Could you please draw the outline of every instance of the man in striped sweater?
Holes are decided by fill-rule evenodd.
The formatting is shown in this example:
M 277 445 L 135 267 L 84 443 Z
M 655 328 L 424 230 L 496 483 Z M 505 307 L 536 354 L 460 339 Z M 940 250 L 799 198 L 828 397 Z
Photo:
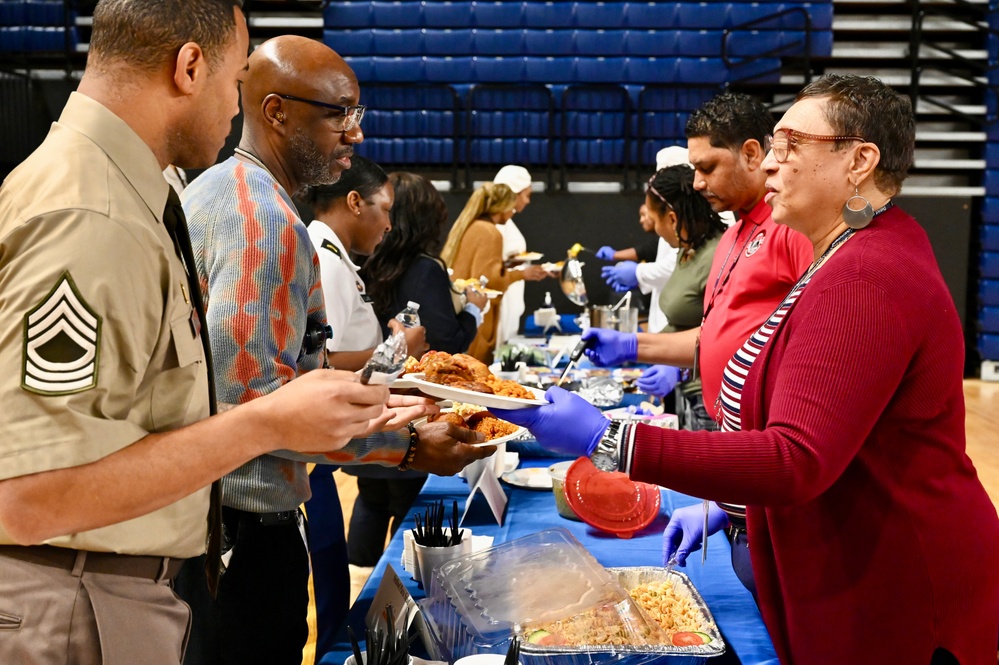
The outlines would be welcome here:
M 326 318 L 318 260 L 291 197 L 307 186 L 334 183 L 349 165 L 354 146 L 363 140 L 358 83 L 348 65 L 328 47 L 307 38 L 284 36 L 266 42 L 251 54 L 240 94 L 245 115 L 242 138 L 234 156 L 206 171 L 185 190 L 184 198 L 211 334 L 220 403 L 240 404 L 254 400 L 324 364 Z M 415 398 L 398 398 L 399 410 L 383 432 L 353 441 L 335 454 L 313 457 L 280 452 L 258 457 L 223 478 L 223 519 L 230 549 L 218 595 L 221 663 L 299 664 L 307 635 L 309 555 L 300 506 L 310 495 L 306 462 L 342 464 L 374 463 L 451 474 L 496 450 L 469 446 L 472 436 L 441 422 L 409 427 L 409 420 L 437 408 Z M 211 658 L 216 647 L 210 644 L 202 657 Z M 337 406 L 316 404 L 316 410 Z

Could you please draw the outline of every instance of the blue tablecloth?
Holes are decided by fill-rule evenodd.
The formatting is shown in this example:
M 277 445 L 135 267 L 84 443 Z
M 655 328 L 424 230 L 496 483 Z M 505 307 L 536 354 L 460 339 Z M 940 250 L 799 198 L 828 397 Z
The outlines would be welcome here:
M 599 531 L 581 522 L 567 520 L 557 514 L 551 491 L 536 491 L 514 488 L 504 484 L 509 500 L 503 527 L 497 525 L 483 497 L 477 495 L 463 525 L 470 528 L 478 535 L 492 535 L 498 544 L 552 527 L 565 527 L 604 565 L 609 567 L 661 565 L 661 536 L 673 509 L 696 502 L 694 498 L 668 490 L 663 491 L 663 509 L 656 521 L 627 541 Z M 683 571 L 688 575 L 707 603 L 728 645 L 728 653 L 711 661 L 747 665 L 774 664 L 778 662 L 768 635 L 754 601 L 735 576 L 730 563 L 730 545 L 723 533 L 710 537 L 708 561 L 701 566 L 699 554 L 692 555 Z M 401 567 L 402 531 L 414 527 L 414 514 L 433 502 L 443 498 L 446 506 L 456 499 L 461 507 L 468 491 L 467 483 L 459 478 L 431 476 L 402 528 L 396 534 L 351 609 L 347 622 L 358 635 L 363 634 L 365 617 L 386 569 L 386 564 L 391 563 L 415 599 L 423 598 L 424 593 Z M 345 626 L 336 649 L 322 655 L 318 662 L 324 665 L 340 665 L 351 654 Z M 551 459 L 523 459 L 521 466 L 547 466 L 556 461 Z

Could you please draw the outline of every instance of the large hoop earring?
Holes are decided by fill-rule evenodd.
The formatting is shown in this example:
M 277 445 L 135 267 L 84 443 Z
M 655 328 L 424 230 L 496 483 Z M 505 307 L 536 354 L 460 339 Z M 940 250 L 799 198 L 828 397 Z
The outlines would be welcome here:
M 842 214 L 844 221 L 848 227 L 857 230 L 862 229 L 868 226 L 874 217 L 874 210 L 869 200 L 859 194 L 859 186 L 855 186 L 855 195 L 849 198 L 843 207 Z M 857 209 L 851 208 L 851 202 L 858 199 L 864 203 L 863 207 Z

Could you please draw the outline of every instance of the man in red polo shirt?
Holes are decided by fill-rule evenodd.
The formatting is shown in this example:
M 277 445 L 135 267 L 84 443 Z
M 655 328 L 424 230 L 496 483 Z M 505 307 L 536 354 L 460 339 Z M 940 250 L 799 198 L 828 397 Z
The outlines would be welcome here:
M 761 165 L 766 155 L 764 145 L 774 123 L 769 111 L 759 102 L 746 94 L 723 93 L 692 113 L 686 126 L 690 162 L 695 168 L 694 187 L 704 195 L 716 212 L 734 211 L 740 219 L 727 230 L 718 244 L 706 286 L 703 318 L 700 328 L 669 334 L 626 334 L 591 328 L 582 337 L 593 342 L 585 353 L 595 364 L 610 365 L 635 360 L 691 368 L 701 376 L 703 404 L 687 404 L 685 421 L 690 429 L 717 429 L 719 393 L 723 390 L 722 373 L 730 358 L 773 312 L 813 260 L 812 246 L 806 237 L 771 220 L 771 208 L 764 202 L 766 174 Z M 743 553 L 745 507 L 726 505 L 724 513 L 715 506 L 708 513 L 715 531 L 730 525 L 733 539 L 733 562 L 739 577 L 750 587 L 752 576 L 747 552 Z M 675 511 L 665 535 L 668 540 L 682 531 L 684 538 L 677 551 L 678 559 L 699 548 L 703 519 L 700 506 Z M 667 394 L 676 382 L 676 373 L 661 372 L 657 374 L 668 377 L 663 384 L 646 391 L 654 394 Z

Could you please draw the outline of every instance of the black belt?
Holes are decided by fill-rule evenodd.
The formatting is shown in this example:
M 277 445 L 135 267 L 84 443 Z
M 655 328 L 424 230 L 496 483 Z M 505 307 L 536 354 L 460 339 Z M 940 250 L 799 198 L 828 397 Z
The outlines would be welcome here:
M 76 569 L 78 560 L 82 559 L 81 572 L 109 574 L 147 579 L 158 581 L 175 577 L 186 560 L 178 558 L 129 555 L 112 553 L 85 551 L 48 545 L 22 546 L 0 545 L 0 555 L 36 564 L 59 568 L 69 571 Z
M 298 524 L 298 509 L 283 511 L 264 513 L 249 512 L 236 509 L 226 508 L 226 512 L 231 511 L 239 516 L 239 520 L 246 520 L 253 524 L 257 524 L 265 526 L 270 526 Z

